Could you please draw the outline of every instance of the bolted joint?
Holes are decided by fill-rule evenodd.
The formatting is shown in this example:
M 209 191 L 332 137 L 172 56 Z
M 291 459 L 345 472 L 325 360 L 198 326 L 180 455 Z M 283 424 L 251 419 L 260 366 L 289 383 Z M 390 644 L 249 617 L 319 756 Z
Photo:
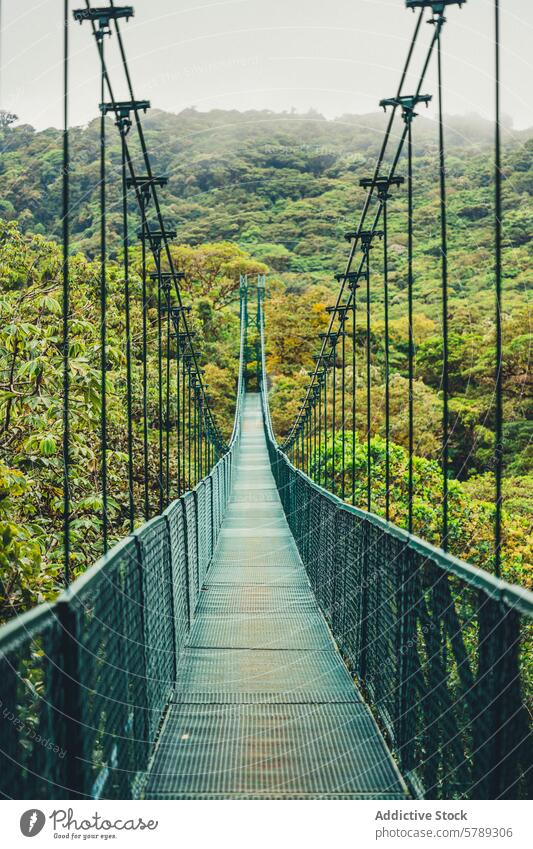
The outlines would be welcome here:
M 402 118 L 407 125 L 419 114 L 414 111 L 416 104 L 423 103 L 427 107 L 432 99 L 432 95 L 401 95 L 403 96 L 382 99 L 379 104 L 386 112 L 388 107 L 396 108 L 399 107 L 402 111 Z
M 359 182 L 360 186 L 368 190 L 376 188 L 379 200 L 385 203 L 391 196 L 388 190 L 392 187 L 397 187 L 403 184 L 405 181 L 402 176 L 393 176 L 391 177 L 385 176 L 373 178 L 361 178 Z
M 356 231 L 348 231 L 345 235 L 345 239 L 348 241 L 360 240 L 362 249 L 366 253 L 371 249 L 374 236 L 380 238 L 384 235 L 382 230 L 358 230 Z
M 145 100 L 141 101 L 125 101 L 101 103 L 99 107 L 103 115 L 107 115 L 110 112 L 114 112 L 116 116 L 116 124 L 122 136 L 126 136 L 132 127 L 131 112 L 143 111 L 145 114 L 150 107 L 150 101 Z
M 142 230 L 137 233 L 138 238 L 142 240 L 148 238 L 152 246 L 153 251 L 157 254 L 160 254 L 163 241 L 167 241 L 176 238 L 177 232 L 173 230 L 152 230 L 145 226 Z
M 446 6 L 457 5 L 460 9 L 467 0 L 405 0 L 406 8 L 414 10 L 417 8 L 430 8 L 434 18 L 428 22 L 430 23 L 444 23 L 447 19 L 443 16 Z
M 140 195 L 140 202 L 145 210 L 149 204 L 152 194 L 152 189 L 154 190 L 159 187 L 165 187 L 168 183 L 168 177 L 155 177 L 143 176 L 141 177 L 128 177 L 126 180 L 126 184 L 128 188 L 135 188 Z
M 95 37 L 100 43 L 105 36 L 111 36 L 110 21 L 115 20 L 124 19 L 127 23 L 130 18 L 134 16 L 134 9 L 130 6 L 126 6 L 116 7 L 110 6 L 106 7 L 86 8 L 73 11 L 74 20 L 81 24 L 85 21 L 89 21 L 93 24 Z

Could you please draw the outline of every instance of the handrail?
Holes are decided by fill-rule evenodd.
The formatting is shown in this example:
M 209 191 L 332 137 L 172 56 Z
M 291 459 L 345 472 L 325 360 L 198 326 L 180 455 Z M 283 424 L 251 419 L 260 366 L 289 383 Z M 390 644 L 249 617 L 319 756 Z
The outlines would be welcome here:
M 75 581 L 53 603 L 40 605 L 0 628 L 0 793 L 7 798 L 135 798 L 141 794 L 149 758 L 174 687 L 177 659 L 185 645 L 231 492 L 234 457 L 240 439 L 244 384 L 246 312 L 241 303 L 239 371 L 233 431 L 228 450 L 197 485 L 170 504 L 162 516 L 155 517 L 122 540 Z
M 259 320 L 262 407 L 270 461 L 286 517 L 319 604 L 347 664 L 363 692 L 414 795 L 423 798 L 532 798 L 533 753 L 529 711 L 533 698 L 529 670 L 533 614 L 533 593 L 505 582 L 445 552 L 377 516 L 345 503 L 320 486 L 290 462 L 275 438 L 270 415 L 265 350 L 264 315 Z

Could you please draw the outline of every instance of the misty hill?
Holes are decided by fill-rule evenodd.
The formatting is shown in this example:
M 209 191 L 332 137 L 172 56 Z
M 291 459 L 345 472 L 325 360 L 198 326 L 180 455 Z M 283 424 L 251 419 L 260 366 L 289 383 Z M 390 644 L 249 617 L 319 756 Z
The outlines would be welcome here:
M 203 113 L 190 108 L 177 115 L 154 110 L 143 120 L 155 172 L 169 176 L 169 185 L 161 194 L 165 219 L 178 229 L 178 242 L 197 244 L 208 241 L 233 240 L 283 275 L 287 283 L 298 288 L 302 280 L 329 282 L 347 254 L 343 231 L 355 224 L 365 196 L 358 179 L 371 175 L 387 118 L 381 111 L 367 115 L 350 115 L 331 121 L 312 111 L 307 114 L 216 110 Z M 493 221 L 492 181 L 493 165 L 493 125 L 476 116 L 447 118 L 447 154 L 452 282 L 460 299 L 491 288 L 492 272 L 490 257 Z M 24 230 L 60 238 L 61 133 L 53 128 L 37 133 L 28 125 L 3 127 L 3 153 L 0 159 L 2 182 L 1 217 L 18 220 Z M 507 127 L 504 136 L 504 223 L 508 266 L 514 270 L 508 287 L 520 296 L 527 267 L 527 243 L 532 224 L 533 158 L 533 130 L 516 132 Z M 432 280 L 438 281 L 439 236 L 436 125 L 421 114 L 415 124 L 415 217 L 417 270 L 422 281 L 419 297 L 431 300 Z M 90 256 L 98 252 L 99 121 L 72 130 L 72 161 L 73 245 Z M 120 151 L 118 133 L 109 120 L 109 223 L 111 252 L 120 250 Z M 392 284 L 398 283 L 400 303 L 404 267 L 406 212 L 404 190 L 391 202 Z M 130 137 L 138 173 L 144 170 L 134 131 Z M 132 196 L 132 234 L 137 230 L 138 217 Z M 403 158 L 396 173 L 406 173 Z M 398 120 L 396 138 L 404 125 Z

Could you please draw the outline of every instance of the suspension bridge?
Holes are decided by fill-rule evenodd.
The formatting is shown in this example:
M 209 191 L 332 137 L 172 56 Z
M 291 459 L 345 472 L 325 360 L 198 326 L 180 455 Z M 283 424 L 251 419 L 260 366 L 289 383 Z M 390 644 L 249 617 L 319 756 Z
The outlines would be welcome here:
M 456 0 L 405 0 L 416 13 L 413 36 L 396 94 L 380 101 L 390 114 L 374 174 L 360 179 L 367 192 L 358 227 L 345 234 L 350 249 L 346 268 L 337 275 L 340 290 L 297 416 L 284 444 L 278 444 L 270 418 L 264 278 L 254 290 L 241 279 L 239 368 L 233 434 L 225 443 L 203 376 L 202 362 L 169 246 L 176 233 L 163 219 L 159 197 L 167 178 L 154 174 L 141 120 L 150 103 L 135 99 L 121 27 L 134 13 L 130 6 L 92 7 L 88 0 L 82 10 L 64 3 L 63 268 L 63 525 L 65 591 L 56 599 L 16 618 L 0 629 L 0 791 L 5 798 L 131 799 L 238 798 L 410 799 L 523 798 L 531 797 L 531 653 L 532 593 L 501 580 L 502 385 L 501 292 L 502 279 L 499 84 L 499 4 L 496 0 L 495 251 L 495 497 L 493 572 L 484 571 L 449 554 L 449 434 L 446 177 L 442 103 L 443 91 L 442 30 Z M 73 581 L 71 557 L 70 400 L 70 260 L 69 37 L 72 15 L 93 32 L 100 62 L 100 242 L 102 559 Z M 413 535 L 414 474 L 413 199 L 412 149 L 417 108 L 432 99 L 424 90 L 425 73 L 436 56 L 438 75 L 438 137 L 443 335 L 442 533 L 439 548 Z M 109 114 L 114 117 L 121 141 L 124 276 L 129 536 L 113 544 L 109 536 L 107 302 L 106 137 Z M 408 209 L 409 447 L 406 479 L 408 515 L 405 529 L 390 523 L 390 428 L 387 239 L 389 196 L 405 190 Z M 372 249 L 383 249 L 386 377 L 386 510 L 379 516 L 372 501 L 370 324 L 372 305 Z M 361 411 L 356 409 L 357 292 L 365 288 L 367 469 L 365 503 L 358 504 L 345 444 L 347 432 L 354 441 Z M 158 434 L 155 496 L 150 481 L 147 348 L 151 282 L 156 292 Z M 142 341 L 139 358 L 134 358 L 131 321 L 130 238 L 131 196 L 140 216 Z M 116 100 L 103 46 L 112 34 L 117 40 L 130 100 Z M 432 28 L 417 85 L 406 95 L 404 86 L 428 11 Z M 141 451 L 135 449 L 132 408 L 135 401 L 143 408 Z M 130 133 L 135 130 L 140 144 L 142 173 L 130 148 Z M 395 119 L 402 121 L 395 151 L 386 159 Z M 134 398 L 133 372 L 140 367 L 141 399 Z M 349 393 L 345 378 L 351 367 L 355 385 Z M 406 177 L 396 172 L 405 153 Z

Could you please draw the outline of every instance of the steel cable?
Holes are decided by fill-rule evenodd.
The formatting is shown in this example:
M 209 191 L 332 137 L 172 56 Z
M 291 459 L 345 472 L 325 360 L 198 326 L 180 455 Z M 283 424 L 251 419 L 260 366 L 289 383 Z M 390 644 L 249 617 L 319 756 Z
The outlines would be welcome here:
M 62 406 L 63 424 L 62 452 L 63 472 L 63 534 L 64 580 L 66 587 L 70 582 L 70 470 L 70 366 L 69 362 L 70 332 L 69 322 L 70 316 L 69 246 L 70 234 L 70 156 L 68 119 L 69 115 L 69 0 L 64 0 L 64 31 L 63 72 L 64 76 L 63 105 L 63 120 L 62 201 L 63 272 L 62 313 L 63 391 L 63 402 Z

